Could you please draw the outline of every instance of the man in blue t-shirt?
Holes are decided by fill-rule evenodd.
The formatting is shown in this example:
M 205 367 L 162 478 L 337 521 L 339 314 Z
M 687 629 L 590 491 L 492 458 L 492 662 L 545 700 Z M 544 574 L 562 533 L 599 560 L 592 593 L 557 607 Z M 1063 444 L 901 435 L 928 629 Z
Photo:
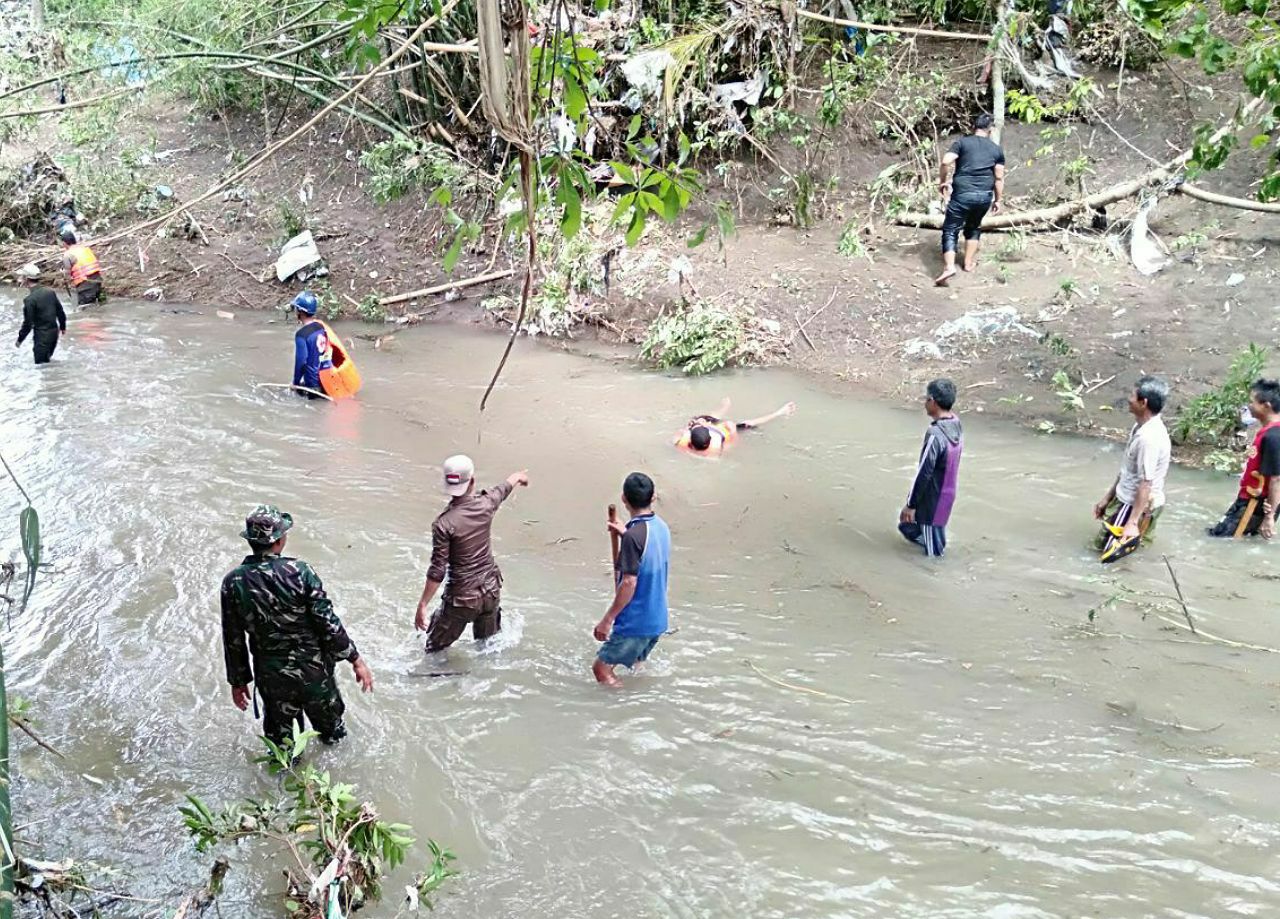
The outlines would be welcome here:
M 299 327 L 295 333 L 295 358 L 292 384 L 313 399 L 324 393 L 320 372 L 332 368 L 332 352 L 324 324 L 315 318 L 319 304 L 315 294 L 303 290 L 290 304 L 297 316 Z
M 665 522 L 655 515 L 651 508 L 655 485 L 649 476 L 636 472 L 628 476 L 623 485 L 623 501 L 631 516 L 626 526 L 610 521 L 609 529 L 621 537 L 615 572 L 615 595 L 612 603 L 594 630 L 594 638 L 603 642 L 593 666 L 593 673 L 599 682 L 611 686 L 621 685 L 613 670 L 619 664 L 633 670 L 637 663 L 644 662 L 668 627 L 667 585 L 670 548 L 670 532 Z

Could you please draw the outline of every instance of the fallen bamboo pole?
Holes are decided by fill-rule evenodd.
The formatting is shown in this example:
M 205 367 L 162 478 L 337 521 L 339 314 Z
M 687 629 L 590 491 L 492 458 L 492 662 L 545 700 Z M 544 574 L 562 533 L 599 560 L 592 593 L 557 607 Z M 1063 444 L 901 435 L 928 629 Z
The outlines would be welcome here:
M 875 32 L 879 32 L 945 39 L 967 40 L 987 43 L 991 42 L 991 35 L 965 32 L 950 32 L 913 27 L 884 25 L 837 18 L 804 10 L 795 10 L 798 17 L 821 22 Z
M 1193 199 L 1239 209 L 1267 213 L 1280 213 L 1280 203 L 1272 202 L 1264 202 L 1224 195 L 1202 189 L 1197 186 L 1187 183 L 1183 183 L 1176 188 L 1177 192 Z
M 515 273 L 514 269 L 506 269 L 462 280 L 416 290 L 380 299 L 379 303 L 383 306 L 396 304 L 423 297 L 477 285 L 509 277 Z

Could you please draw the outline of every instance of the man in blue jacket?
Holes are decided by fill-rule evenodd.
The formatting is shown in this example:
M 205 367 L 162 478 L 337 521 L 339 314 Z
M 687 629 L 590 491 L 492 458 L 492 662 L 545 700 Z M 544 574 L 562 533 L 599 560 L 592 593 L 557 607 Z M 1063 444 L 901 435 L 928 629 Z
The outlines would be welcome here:
M 300 326 L 295 335 L 295 360 L 292 382 L 295 387 L 303 387 L 316 393 L 306 392 L 307 397 L 313 399 L 324 392 L 320 376 L 320 371 L 332 368 L 332 351 L 324 325 L 315 318 L 319 305 L 316 296 L 308 291 L 302 291 L 291 303 Z
M 647 658 L 668 627 L 667 585 L 670 550 L 670 533 L 666 523 L 653 512 L 654 483 L 648 475 L 637 472 L 628 476 L 623 485 L 623 500 L 631 517 L 626 525 L 611 521 L 608 528 L 621 537 L 615 572 L 615 598 L 593 632 L 597 640 L 603 642 L 593 666 L 593 674 L 600 683 L 611 686 L 621 685 L 613 670 L 620 665 L 633 669 Z

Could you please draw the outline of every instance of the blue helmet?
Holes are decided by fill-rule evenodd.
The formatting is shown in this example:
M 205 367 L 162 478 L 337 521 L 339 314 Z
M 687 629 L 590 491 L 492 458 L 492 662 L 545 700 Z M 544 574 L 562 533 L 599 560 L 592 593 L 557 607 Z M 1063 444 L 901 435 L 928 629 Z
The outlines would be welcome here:
M 303 291 L 294 298 L 291 304 L 296 310 L 310 316 L 314 316 L 317 312 L 319 304 L 317 297 L 309 291 Z

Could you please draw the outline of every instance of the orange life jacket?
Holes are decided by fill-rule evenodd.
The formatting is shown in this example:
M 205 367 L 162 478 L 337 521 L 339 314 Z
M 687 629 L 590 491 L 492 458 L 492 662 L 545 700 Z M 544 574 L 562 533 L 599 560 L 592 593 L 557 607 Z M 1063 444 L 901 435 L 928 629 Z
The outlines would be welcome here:
M 350 357 L 343 343 L 326 323 L 319 321 L 324 329 L 331 355 L 331 366 L 327 367 L 322 366 L 318 373 L 324 393 L 336 401 L 351 398 L 361 389 L 362 380 L 354 361 Z
M 97 257 L 90 247 L 83 245 L 76 245 L 69 248 L 67 252 L 70 262 L 70 277 L 73 285 L 78 286 L 91 278 L 100 276 L 101 270 Z
M 706 450 L 698 450 L 693 447 L 691 441 L 692 426 L 687 427 L 678 434 L 674 442 L 677 448 L 697 456 L 718 456 L 727 450 L 737 439 L 736 425 L 730 421 L 722 421 L 710 422 L 703 419 L 696 426 L 706 427 L 711 433 L 711 442 Z

